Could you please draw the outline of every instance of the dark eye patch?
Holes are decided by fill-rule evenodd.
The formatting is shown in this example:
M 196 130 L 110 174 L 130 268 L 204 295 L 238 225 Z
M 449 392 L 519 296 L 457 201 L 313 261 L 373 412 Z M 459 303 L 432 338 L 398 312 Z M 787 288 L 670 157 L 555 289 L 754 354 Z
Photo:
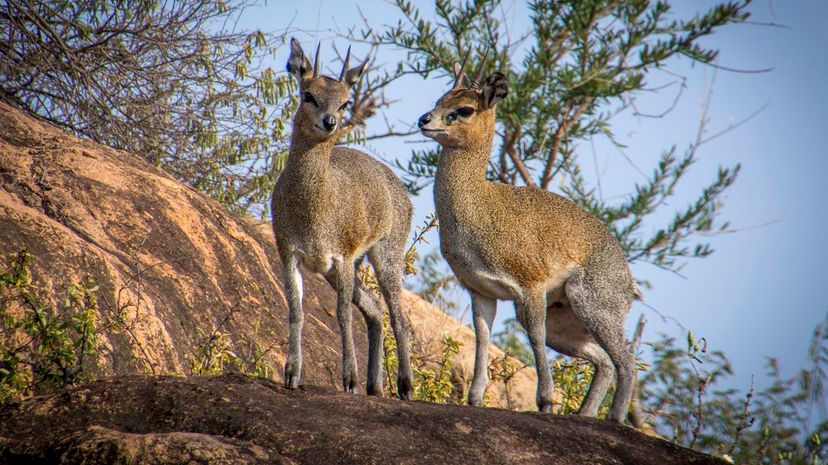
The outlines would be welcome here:
M 317 101 L 315 99 L 309 92 L 305 92 L 303 98 L 304 102 L 313 104 L 314 106 L 318 107 L 319 105 Z
M 458 109 L 457 108 L 456 112 L 459 116 L 463 117 L 467 117 L 471 116 L 474 112 L 474 108 L 470 107 L 462 107 Z
M 351 101 L 347 101 L 342 105 L 341 105 L 338 111 L 343 111 L 347 109 L 352 103 Z

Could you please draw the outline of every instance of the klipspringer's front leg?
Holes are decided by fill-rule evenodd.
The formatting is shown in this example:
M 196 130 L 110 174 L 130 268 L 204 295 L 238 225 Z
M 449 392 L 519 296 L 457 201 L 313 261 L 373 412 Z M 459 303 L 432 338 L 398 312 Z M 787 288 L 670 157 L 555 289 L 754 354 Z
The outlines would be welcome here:
M 296 389 L 299 385 L 302 368 L 302 347 L 301 336 L 304 317 L 302 305 L 303 293 L 303 280 L 298 268 L 298 256 L 291 251 L 282 257 L 286 298 L 288 303 L 289 313 L 289 338 L 287 359 L 285 365 L 284 378 L 285 386 L 290 389 Z
M 520 321 L 526 331 L 535 360 L 538 381 L 536 400 L 540 412 L 550 412 L 552 407 L 553 382 L 550 369 L 546 355 L 546 299 L 545 290 L 536 292 L 529 292 L 521 299 L 515 302 L 516 310 Z
M 352 259 L 345 258 L 336 262 L 334 271 L 337 295 L 337 307 L 336 312 L 342 339 L 343 369 L 342 373 L 343 387 L 346 392 L 357 392 L 358 388 L 357 367 L 352 326 L 352 316 L 351 303 L 354 293 L 354 263 Z
M 488 384 L 488 349 L 492 326 L 496 313 L 497 300 L 482 296 L 474 292 L 470 292 L 472 304 L 473 318 L 476 340 L 476 347 L 473 380 L 468 395 L 468 404 L 475 406 L 482 406 L 485 391 Z

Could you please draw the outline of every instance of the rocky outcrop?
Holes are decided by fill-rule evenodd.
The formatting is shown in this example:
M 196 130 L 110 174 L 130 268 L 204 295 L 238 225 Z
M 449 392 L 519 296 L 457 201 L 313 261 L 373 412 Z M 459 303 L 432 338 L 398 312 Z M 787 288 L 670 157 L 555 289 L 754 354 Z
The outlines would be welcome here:
M 31 398 L 20 404 L 0 407 L 0 463 L 86 465 L 109 464 L 323 464 L 513 464 L 598 465 L 607 464 L 663 465 L 722 464 L 726 463 L 610 422 L 579 417 L 403 401 L 348 394 L 313 386 L 293 392 L 272 381 L 237 375 L 191 378 L 128 376 L 93 382 L 61 393 Z

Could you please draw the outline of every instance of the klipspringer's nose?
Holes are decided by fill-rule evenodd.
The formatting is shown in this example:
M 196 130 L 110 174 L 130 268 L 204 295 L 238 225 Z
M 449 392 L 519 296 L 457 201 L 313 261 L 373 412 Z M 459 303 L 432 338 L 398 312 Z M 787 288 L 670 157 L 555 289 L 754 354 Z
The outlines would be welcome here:
M 422 115 L 418 121 L 418 127 L 421 129 L 432 120 L 432 116 L 431 113 L 427 113 L 423 115 Z
M 337 123 L 336 119 L 333 115 L 327 114 L 323 116 L 322 121 L 323 125 L 326 130 L 331 131 L 335 128 Z

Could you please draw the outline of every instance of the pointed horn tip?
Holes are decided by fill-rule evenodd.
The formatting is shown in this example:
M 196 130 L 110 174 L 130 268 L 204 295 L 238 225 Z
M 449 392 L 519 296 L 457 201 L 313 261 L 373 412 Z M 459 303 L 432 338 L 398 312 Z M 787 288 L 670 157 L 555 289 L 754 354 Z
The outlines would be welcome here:
M 345 58 L 343 61 L 343 67 L 340 74 L 339 80 L 342 81 L 346 74 L 348 70 L 350 60 L 351 50 L 351 46 L 350 44 L 347 50 Z
M 455 82 L 452 88 L 456 88 L 462 85 L 462 78 L 464 74 L 464 70 L 468 59 L 471 52 L 471 47 L 466 53 L 458 71 L 456 73 L 455 78 Z
M 313 67 L 313 78 L 314 78 L 318 77 L 319 71 L 319 60 L 321 44 L 318 41 L 316 49 Z
M 486 60 L 488 56 L 489 50 L 489 46 L 487 45 L 477 73 L 475 79 L 472 84 L 472 89 L 478 89 L 482 76 L 485 65 Z

